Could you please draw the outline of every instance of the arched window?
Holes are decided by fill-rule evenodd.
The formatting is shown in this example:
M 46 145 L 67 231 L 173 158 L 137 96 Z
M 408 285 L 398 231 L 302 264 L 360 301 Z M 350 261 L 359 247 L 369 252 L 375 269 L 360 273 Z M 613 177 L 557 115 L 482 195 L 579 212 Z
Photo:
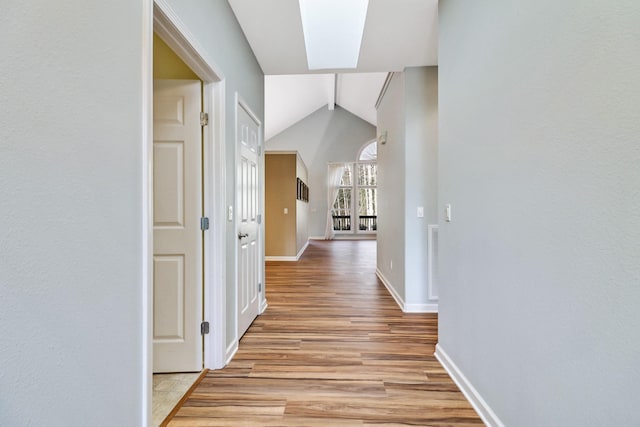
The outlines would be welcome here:
M 377 161 L 377 141 L 375 140 L 364 145 L 360 150 L 357 161 Z
M 341 234 L 374 234 L 377 230 L 377 141 L 374 140 L 365 144 L 360 150 L 356 162 L 335 164 L 333 165 L 343 167 L 340 182 L 333 184 L 336 196 L 331 212 L 334 232 Z

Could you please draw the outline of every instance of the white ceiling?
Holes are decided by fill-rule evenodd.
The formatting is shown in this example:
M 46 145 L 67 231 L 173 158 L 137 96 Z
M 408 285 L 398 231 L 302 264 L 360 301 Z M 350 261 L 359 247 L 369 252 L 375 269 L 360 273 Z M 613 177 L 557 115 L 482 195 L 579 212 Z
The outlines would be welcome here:
M 265 141 L 323 106 L 336 104 L 376 126 L 376 115 L 375 104 L 387 73 L 391 71 L 403 71 L 407 66 L 437 66 L 438 0 L 369 0 L 362 44 L 357 68 L 348 70 L 308 70 L 299 4 L 298 0 L 228 0 L 265 75 Z M 338 73 L 336 93 L 334 91 L 335 73 Z
M 265 76 L 265 140 L 268 140 L 320 108 L 330 106 L 335 103 L 357 116 L 375 126 L 377 121 L 375 103 L 388 73 L 354 73 L 337 75 L 337 97 L 334 101 L 335 82 L 336 74 L 271 75 Z
M 349 72 L 378 72 L 401 71 L 408 66 L 420 66 L 437 65 L 437 22 L 438 0 L 370 0 L 368 8 L 360 54 L 357 68 L 353 70 L 324 70 L 319 73 L 351 71 Z M 309 74 L 306 57 L 305 46 L 298 0 L 228 0 L 265 74 Z

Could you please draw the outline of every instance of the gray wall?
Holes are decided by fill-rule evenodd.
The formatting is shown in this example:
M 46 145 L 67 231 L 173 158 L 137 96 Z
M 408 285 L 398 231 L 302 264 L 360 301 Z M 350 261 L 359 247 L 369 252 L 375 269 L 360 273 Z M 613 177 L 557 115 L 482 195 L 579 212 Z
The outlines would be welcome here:
M 141 220 L 142 216 L 141 172 L 142 88 L 142 2 L 119 0 L 91 3 L 72 0 L 53 5 L 47 1 L 38 0 L 27 2 L 6 2 L 0 15 L 0 164 L 0 336 L 0 426 L 86 425 L 99 426 L 132 426 L 141 424 L 142 364 Z
M 298 151 L 302 159 L 307 166 L 309 174 L 309 192 L 310 196 L 309 207 L 308 233 L 310 237 L 324 236 L 327 211 L 327 189 L 326 185 L 327 173 L 327 163 L 332 162 L 344 162 L 355 161 L 359 150 L 365 143 L 375 139 L 375 127 L 344 109 L 336 105 L 333 111 L 324 106 L 266 142 L 266 149 L 274 151 Z
M 438 300 L 429 300 L 427 289 L 428 277 L 428 224 L 437 224 L 438 100 L 438 67 L 407 68 L 403 73 L 394 73 L 390 83 L 378 108 L 378 133 L 387 131 L 387 143 L 378 145 L 379 201 L 377 269 L 405 303 L 404 308 L 409 311 L 434 310 Z M 417 218 L 417 207 L 423 207 L 425 217 Z
M 193 0 L 186 2 L 182 0 L 167 0 L 178 16 L 184 22 L 200 45 L 209 53 L 224 75 L 226 82 L 226 122 L 227 188 L 226 192 L 227 206 L 235 204 L 235 173 L 236 161 L 235 138 L 235 119 L 236 115 L 235 94 L 238 93 L 256 115 L 264 122 L 264 76 L 227 1 Z M 236 302 L 235 298 L 236 270 L 236 239 L 230 238 L 227 243 L 227 346 L 236 341 Z M 235 222 L 227 222 L 227 236 L 236 236 Z
M 533 2 L 444 0 L 440 2 L 440 205 L 452 203 L 453 223 L 440 222 L 440 344 L 507 426 L 639 426 L 638 389 L 640 382 L 640 148 L 640 3 L 634 0 L 605 1 L 545 0 Z
M 403 300 L 406 299 L 404 262 L 405 258 L 404 226 L 404 219 L 406 211 L 405 194 L 405 175 L 404 171 L 405 157 L 405 73 L 394 73 L 390 83 L 378 108 L 377 115 L 378 133 L 387 132 L 387 144 L 378 144 L 378 192 L 377 269 Z
M 405 200 L 406 206 L 404 226 L 405 246 L 405 262 L 406 300 L 407 304 L 434 304 L 438 301 L 429 301 L 427 289 L 428 277 L 428 224 L 436 224 L 438 216 L 437 202 L 438 178 L 437 164 L 438 160 L 438 67 L 420 67 L 405 69 L 405 84 L 406 88 L 405 101 L 405 145 Z M 417 218 L 417 210 L 419 206 L 424 208 L 424 218 Z
M 0 217 L 4 219 L 0 232 L 0 355 L 0 425 L 62 425 L 135 426 L 142 422 L 142 273 L 141 244 L 142 196 L 141 192 L 142 78 L 143 3 L 120 0 L 91 4 L 70 0 L 52 8 L 50 2 L 36 1 L 6 5 L 0 18 L 0 99 Z M 263 117 L 263 75 L 226 1 L 170 1 L 178 15 L 226 75 L 228 204 L 233 204 L 235 188 L 234 95 L 237 90 L 259 117 Z M 229 239 L 228 261 L 229 305 L 229 340 L 235 339 L 235 310 L 234 291 L 235 239 Z M 228 224 L 228 232 L 234 236 L 234 224 Z

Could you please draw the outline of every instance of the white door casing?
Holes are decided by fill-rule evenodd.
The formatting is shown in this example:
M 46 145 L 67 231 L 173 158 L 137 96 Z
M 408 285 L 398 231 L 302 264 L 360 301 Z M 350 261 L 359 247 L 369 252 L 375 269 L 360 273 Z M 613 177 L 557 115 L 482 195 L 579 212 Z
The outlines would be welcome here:
M 200 324 L 202 320 L 202 270 L 203 248 L 200 221 L 202 210 L 202 138 L 200 122 L 201 98 L 201 82 L 197 80 L 154 80 L 153 108 L 154 136 L 153 152 L 154 162 L 154 248 L 153 267 L 154 287 L 153 310 L 153 372 L 178 372 L 201 371 L 203 362 L 202 355 L 203 342 L 200 333 Z
M 237 103 L 237 122 L 236 139 L 238 153 L 237 172 L 237 194 L 236 199 L 238 251 L 237 262 L 238 269 L 237 278 L 238 339 L 244 334 L 258 314 L 260 309 L 259 292 L 258 288 L 260 279 L 260 226 L 258 220 L 261 185 L 260 181 L 259 158 L 261 154 L 259 150 L 260 141 L 259 134 L 259 125 L 242 103 Z

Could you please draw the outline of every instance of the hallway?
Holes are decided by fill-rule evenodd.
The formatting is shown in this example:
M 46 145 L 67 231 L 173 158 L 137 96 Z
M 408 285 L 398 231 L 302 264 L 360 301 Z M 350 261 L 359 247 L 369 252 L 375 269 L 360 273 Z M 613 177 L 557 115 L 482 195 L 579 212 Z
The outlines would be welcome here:
M 173 427 L 186 426 L 459 426 L 483 425 L 481 420 L 433 355 L 437 338 L 437 314 L 404 314 L 375 275 L 376 241 L 312 241 L 299 262 L 270 262 L 266 268 L 266 288 L 269 307 L 253 324 L 240 342 L 239 350 L 230 364 L 223 370 L 209 372 L 168 425 Z

